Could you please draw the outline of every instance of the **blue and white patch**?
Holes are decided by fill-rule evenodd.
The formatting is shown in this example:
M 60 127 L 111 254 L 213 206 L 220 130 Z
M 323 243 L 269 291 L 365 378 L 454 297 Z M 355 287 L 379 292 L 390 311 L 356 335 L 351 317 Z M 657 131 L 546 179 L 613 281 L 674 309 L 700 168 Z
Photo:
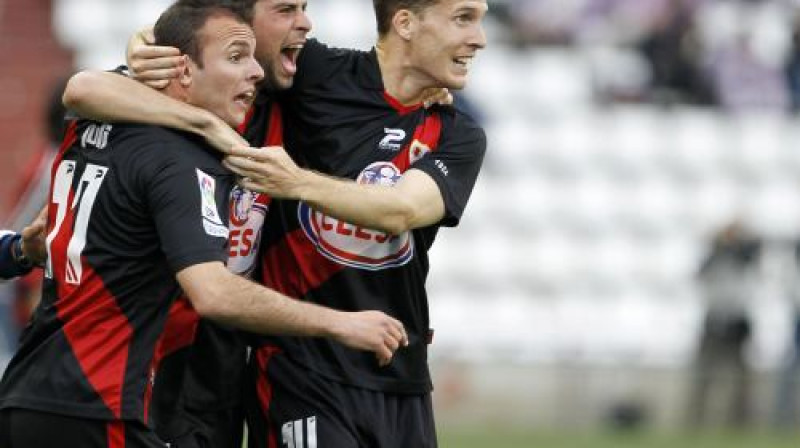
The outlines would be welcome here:
M 363 228 L 326 215 L 300 202 L 298 208 L 298 218 L 305 235 L 322 255 L 339 264 L 359 269 L 374 271 L 405 265 L 414 256 L 414 246 L 411 232 L 406 232 L 400 235 L 393 236 L 380 231 Z M 393 186 L 403 174 L 392 162 L 376 162 L 364 169 L 357 178 L 357 183 Z
M 218 210 L 215 197 L 216 182 L 213 177 L 205 173 L 201 169 L 196 169 L 201 196 L 201 212 L 204 230 L 208 235 L 216 237 L 228 238 L 229 234 L 229 230 L 223 223 Z

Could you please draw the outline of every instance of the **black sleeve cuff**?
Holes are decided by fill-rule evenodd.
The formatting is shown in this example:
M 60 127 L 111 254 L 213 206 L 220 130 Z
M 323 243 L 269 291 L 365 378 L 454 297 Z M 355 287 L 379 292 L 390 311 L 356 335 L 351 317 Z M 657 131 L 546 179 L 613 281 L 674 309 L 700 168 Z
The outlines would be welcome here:
M 33 267 L 31 263 L 21 263 L 15 253 L 19 248 L 19 243 L 21 240 L 21 235 L 14 235 L 3 238 L 0 242 L 0 278 L 5 279 L 9 279 L 25 275 L 31 271 Z

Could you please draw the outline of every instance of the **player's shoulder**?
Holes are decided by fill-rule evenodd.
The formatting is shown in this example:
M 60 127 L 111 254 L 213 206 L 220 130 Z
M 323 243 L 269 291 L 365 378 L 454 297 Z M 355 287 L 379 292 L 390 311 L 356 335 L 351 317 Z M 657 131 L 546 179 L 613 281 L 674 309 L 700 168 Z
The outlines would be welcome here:
M 314 38 L 309 38 L 305 44 L 301 54 L 305 53 L 311 57 L 320 58 L 328 60 L 344 59 L 360 57 L 369 53 L 365 51 L 348 48 L 336 47 L 328 45 Z
M 485 131 L 478 121 L 469 112 L 454 106 L 434 106 L 442 118 L 443 134 L 448 138 L 454 138 L 463 141 L 473 141 L 477 144 L 485 148 L 487 139 Z
M 154 167 L 170 165 L 219 165 L 219 156 L 199 137 L 189 133 L 158 126 L 139 124 L 115 124 L 112 132 L 115 154 L 120 162 L 138 166 L 149 166 Z
M 312 38 L 307 41 L 300 56 L 298 63 L 302 68 L 298 71 L 299 79 L 316 82 L 328 80 L 337 74 L 351 74 L 361 72 L 364 64 L 369 62 L 371 53 L 361 50 L 346 48 L 333 47 Z
M 179 154 L 187 149 L 190 153 L 203 150 L 205 145 L 201 139 L 189 133 L 159 126 L 140 124 L 114 124 L 118 132 L 115 142 L 119 145 L 133 146 L 132 150 L 149 151 L 157 151 L 162 153 L 166 156 L 173 154 Z

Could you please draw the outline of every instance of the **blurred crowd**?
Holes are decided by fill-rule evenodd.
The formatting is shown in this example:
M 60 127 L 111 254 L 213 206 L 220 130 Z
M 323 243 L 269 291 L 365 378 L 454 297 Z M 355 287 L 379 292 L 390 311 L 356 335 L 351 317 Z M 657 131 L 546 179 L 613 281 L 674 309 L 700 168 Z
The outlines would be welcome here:
M 620 76 L 613 82 L 597 78 L 595 88 L 598 100 L 613 102 L 649 102 L 666 105 L 681 104 L 720 108 L 725 111 L 755 110 L 780 113 L 800 111 L 800 2 L 796 0 L 494 0 L 492 9 L 497 18 L 505 24 L 505 39 L 515 47 L 545 46 L 581 49 L 609 47 L 625 52 L 627 64 L 618 70 L 634 71 L 638 76 Z

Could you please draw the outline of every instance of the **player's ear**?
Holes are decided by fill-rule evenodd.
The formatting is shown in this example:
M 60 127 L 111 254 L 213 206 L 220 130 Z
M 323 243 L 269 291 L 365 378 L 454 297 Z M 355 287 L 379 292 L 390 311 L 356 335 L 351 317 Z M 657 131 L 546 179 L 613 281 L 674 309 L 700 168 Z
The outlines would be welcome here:
M 416 14 L 410 10 L 406 9 L 399 9 L 393 17 L 392 24 L 395 31 L 402 39 L 407 41 L 411 39 L 417 27 L 418 18 Z
M 186 55 L 182 55 L 183 61 L 179 68 L 179 73 L 177 79 L 181 86 L 185 87 L 189 87 L 192 82 L 192 77 L 193 73 L 197 68 L 196 64 Z

